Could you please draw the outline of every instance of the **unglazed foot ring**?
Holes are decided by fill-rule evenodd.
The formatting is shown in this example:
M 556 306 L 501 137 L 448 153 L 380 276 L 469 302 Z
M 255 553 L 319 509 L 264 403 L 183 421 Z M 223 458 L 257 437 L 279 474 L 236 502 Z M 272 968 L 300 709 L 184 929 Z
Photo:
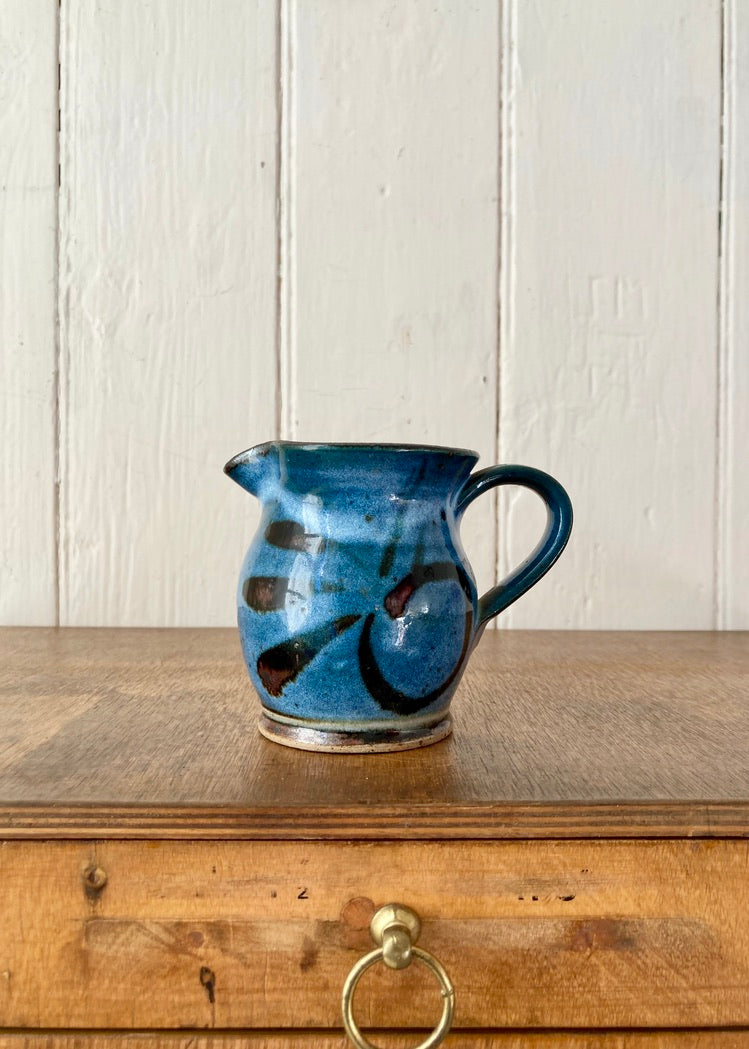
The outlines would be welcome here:
M 305 726 L 285 724 L 273 719 L 263 712 L 260 717 L 258 727 L 262 735 L 273 742 L 298 749 L 328 753 L 364 753 L 389 752 L 421 748 L 435 743 L 447 737 L 452 732 L 452 719 L 449 715 L 433 725 L 416 727 L 409 729 L 359 728 L 346 731 L 336 731 Z

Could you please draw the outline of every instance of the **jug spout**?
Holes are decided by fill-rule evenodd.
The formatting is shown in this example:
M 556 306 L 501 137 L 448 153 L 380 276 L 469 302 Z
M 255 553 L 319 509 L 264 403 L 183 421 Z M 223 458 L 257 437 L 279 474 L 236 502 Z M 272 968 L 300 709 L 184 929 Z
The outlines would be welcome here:
M 279 447 L 273 442 L 268 442 L 239 453 L 229 460 L 224 467 L 224 472 L 243 488 L 258 498 L 262 498 L 268 487 L 277 485 L 280 477 Z

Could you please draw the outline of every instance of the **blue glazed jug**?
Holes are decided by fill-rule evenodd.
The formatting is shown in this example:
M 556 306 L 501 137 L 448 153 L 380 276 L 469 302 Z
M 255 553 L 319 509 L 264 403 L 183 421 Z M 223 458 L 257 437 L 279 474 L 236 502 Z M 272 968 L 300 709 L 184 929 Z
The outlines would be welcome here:
M 226 464 L 225 473 L 262 502 L 262 524 L 243 561 L 238 588 L 238 626 L 247 670 L 263 706 L 259 731 L 276 742 L 308 750 L 362 752 L 415 748 L 443 739 L 451 730 L 449 704 L 469 657 L 487 622 L 537 582 L 561 554 L 572 527 L 572 507 L 564 488 L 546 473 L 524 466 L 495 466 L 470 474 L 479 457 L 475 452 L 447 447 L 269 442 L 239 453 Z M 504 581 L 480 597 L 458 534 L 461 517 L 470 503 L 489 488 L 510 484 L 532 488 L 547 503 L 548 521 L 544 537 L 528 559 Z

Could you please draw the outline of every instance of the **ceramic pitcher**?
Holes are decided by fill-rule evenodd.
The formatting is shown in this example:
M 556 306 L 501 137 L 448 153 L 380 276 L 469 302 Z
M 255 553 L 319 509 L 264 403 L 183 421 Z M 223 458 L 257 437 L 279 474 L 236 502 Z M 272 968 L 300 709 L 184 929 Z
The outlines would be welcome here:
M 262 703 L 260 732 L 277 742 L 307 750 L 363 752 L 414 748 L 436 742 L 451 732 L 450 702 L 472 650 L 488 621 L 528 590 L 552 566 L 567 542 L 572 524 L 571 502 L 561 485 L 546 473 L 520 465 L 493 466 L 471 474 L 479 456 L 471 450 L 428 446 L 268 442 L 236 455 L 225 465 L 225 473 L 262 502 L 262 522 L 242 564 L 238 592 L 238 626 L 247 670 Z M 480 598 L 459 537 L 460 520 L 470 503 L 489 488 L 510 484 L 531 488 L 545 501 L 549 517 L 544 537 L 526 561 L 505 580 Z

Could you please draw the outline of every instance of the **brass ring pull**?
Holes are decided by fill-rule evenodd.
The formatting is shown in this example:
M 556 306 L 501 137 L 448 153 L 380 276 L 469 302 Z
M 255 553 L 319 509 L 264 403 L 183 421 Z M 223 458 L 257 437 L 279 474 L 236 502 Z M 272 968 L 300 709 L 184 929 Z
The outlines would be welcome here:
M 433 1049 L 443 1041 L 452 1024 L 455 1001 L 455 992 L 449 977 L 441 963 L 430 953 L 413 945 L 420 934 L 421 922 L 416 913 L 401 905 L 391 904 L 379 909 L 372 918 L 370 929 L 373 938 L 380 946 L 363 957 L 354 965 L 345 982 L 342 994 L 342 1011 L 344 1027 L 349 1038 L 358 1049 L 379 1049 L 364 1037 L 353 1016 L 353 998 L 358 981 L 366 970 L 381 960 L 391 969 L 404 969 L 416 958 L 437 977 L 443 1002 L 442 1014 L 437 1025 L 429 1036 L 414 1049 Z

